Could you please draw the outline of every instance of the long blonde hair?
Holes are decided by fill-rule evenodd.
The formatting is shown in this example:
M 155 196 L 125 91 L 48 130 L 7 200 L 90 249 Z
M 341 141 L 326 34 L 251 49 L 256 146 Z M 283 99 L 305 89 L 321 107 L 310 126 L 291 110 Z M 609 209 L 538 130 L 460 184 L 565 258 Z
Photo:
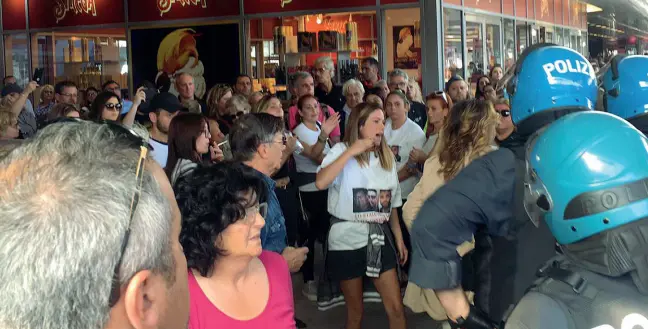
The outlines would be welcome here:
M 488 101 L 475 99 L 458 103 L 452 108 L 440 133 L 435 148 L 438 152 L 441 167 L 438 172 L 447 181 L 451 179 L 473 160 L 493 150 L 496 133 L 496 129 L 500 119 L 492 104 Z
M 362 138 L 360 131 L 367 121 L 370 115 L 376 111 L 384 111 L 380 107 L 372 103 L 361 103 L 356 106 L 351 113 L 348 119 L 345 134 L 344 142 L 348 148 L 358 140 Z M 387 144 L 383 135 L 379 146 L 374 151 L 380 162 L 382 168 L 386 170 L 391 170 L 393 167 L 395 162 L 393 153 Z M 362 168 L 369 165 L 369 151 L 368 151 L 354 157 Z
M 229 92 L 233 93 L 233 89 L 228 85 L 220 84 L 216 85 L 210 89 L 207 95 L 206 103 L 208 111 L 207 112 L 209 118 L 217 119 L 221 117 L 218 106 L 221 99 Z

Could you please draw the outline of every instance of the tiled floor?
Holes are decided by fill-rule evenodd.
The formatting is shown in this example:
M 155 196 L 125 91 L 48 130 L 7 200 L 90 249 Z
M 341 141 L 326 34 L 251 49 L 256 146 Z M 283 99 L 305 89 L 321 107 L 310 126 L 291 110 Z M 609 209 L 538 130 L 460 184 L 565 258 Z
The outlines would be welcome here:
M 346 317 L 346 310 L 344 305 L 325 311 L 318 311 L 316 303 L 310 301 L 301 294 L 302 284 L 302 278 L 300 273 L 293 276 L 293 281 L 295 301 L 295 312 L 297 317 L 308 325 L 307 329 L 344 329 Z M 382 304 L 374 303 L 366 303 L 363 324 L 363 328 L 372 329 L 389 329 L 387 318 Z M 414 314 L 406 308 L 407 328 L 416 329 L 433 329 L 440 328 L 440 323 L 432 320 L 425 314 Z M 321 269 L 322 259 L 321 248 L 317 248 L 319 256 L 316 256 L 316 274 Z

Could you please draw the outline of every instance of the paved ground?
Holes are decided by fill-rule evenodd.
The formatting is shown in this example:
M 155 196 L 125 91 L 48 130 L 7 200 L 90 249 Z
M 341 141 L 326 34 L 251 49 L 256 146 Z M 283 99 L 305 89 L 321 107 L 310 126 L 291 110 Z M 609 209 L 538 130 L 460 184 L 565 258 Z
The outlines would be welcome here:
M 300 274 L 293 275 L 293 281 L 295 300 L 295 310 L 296 316 L 308 325 L 307 329 L 344 329 L 346 317 L 346 310 L 344 306 L 340 306 L 327 311 L 319 311 L 315 303 L 311 302 L 301 294 L 302 284 L 302 278 Z M 389 329 L 387 318 L 382 304 L 374 303 L 366 303 L 363 324 L 363 328 L 372 329 Z M 416 329 L 433 329 L 440 328 L 440 324 L 432 320 L 425 314 L 414 314 L 406 308 L 407 328 Z M 322 260 L 321 252 L 316 258 L 316 268 L 321 267 Z M 321 248 L 317 248 L 319 252 Z

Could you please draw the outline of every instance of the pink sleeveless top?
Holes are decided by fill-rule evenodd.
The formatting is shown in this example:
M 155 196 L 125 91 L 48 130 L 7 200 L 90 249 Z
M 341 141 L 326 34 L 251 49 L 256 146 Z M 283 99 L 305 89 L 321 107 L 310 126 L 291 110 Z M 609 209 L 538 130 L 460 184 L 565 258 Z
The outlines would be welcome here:
M 261 329 L 265 328 L 282 329 L 295 329 L 293 292 L 291 279 L 287 263 L 281 255 L 273 252 L 263 251 L 259 258 L 266 269 L 269 281 L 269 295 L 268 302 L 262 313 L 255 318 L 245 321 L 238 320 L 231 318 L 215 307 L 203 292 L 190 269 L 188 278 L 190 298 L 190 310 L 189 329 Z

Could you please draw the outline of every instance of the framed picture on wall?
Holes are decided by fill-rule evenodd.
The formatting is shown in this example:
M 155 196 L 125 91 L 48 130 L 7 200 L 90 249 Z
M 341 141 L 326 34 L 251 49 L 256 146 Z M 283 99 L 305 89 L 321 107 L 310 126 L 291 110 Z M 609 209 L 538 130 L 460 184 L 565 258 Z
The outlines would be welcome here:
M 404 26 L 393 26 L 394 68 L 405 69 L 418 69 L 419 65 L 421 62 L 421 51 L 420 44 L 414 41 L 418 39 L 417 30 L 414 25 L 408 25 Z
M 204 99 L 210 87 L 222 83 L 232 84 L 241 69 L 239 39 L 239 28 L 237 23 L 226 23 L 222 24 L 148 29 L 134 29 L 130 30 L 132 46 L 131 50 L 133 82 L 137 85 L 147 80 L 174 94 L 178 94 L 175 85 L 175 77 L 182 73 L 188 73 L 193 77 L 196 97 Z

